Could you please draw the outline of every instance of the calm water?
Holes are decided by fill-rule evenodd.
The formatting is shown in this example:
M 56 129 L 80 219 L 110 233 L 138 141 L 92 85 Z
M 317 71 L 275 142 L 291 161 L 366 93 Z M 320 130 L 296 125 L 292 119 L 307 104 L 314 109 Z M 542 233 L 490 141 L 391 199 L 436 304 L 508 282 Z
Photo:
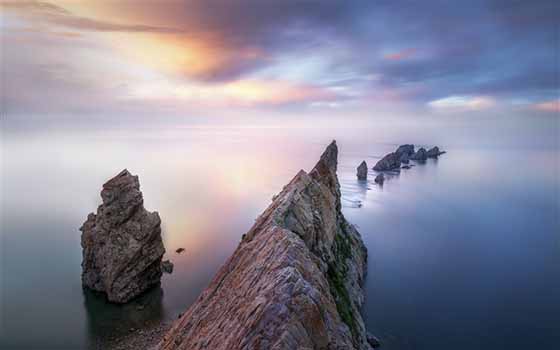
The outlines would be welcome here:
M 480 131 L 455 122 L 444 131 L 434 125 L 423 130 L 391 124 L 353 129 L 187 127 L 96 130 L 5 130 L 2 142 L 2 296 L 0 349 L 85 349 L 93 347 L 100 338 L 126 333 L 131 328 L 142 328 L 158 321 L 177 318 L 196 298 L 275 194 L 302 168 L 310 170 L 329 141 L 336 137 L 340 150 L 339 171 L 345 216 L 358 227 L 370 252 L 365 318 L 368 328 L 382 339 L 384 349 L 556 349 L 560 340 L 560 288 L 559 158 L 555 120 L 521 129 L 493 122 Z M 80 225 L 99 203 L 101 184 L 125 167 L 139 176 L 147 210 L 158 210 L 162 218 L 166 256 L 175 263 L 174 274 L 164 275 L 161 286 L 127 306 L 108 305 L 101 296 L 82 291 L 80 279 L 81 266 Z M 356 182 L 354 169 L 364 158 L 371 169 L 376 159 L 403 142 L 442 146 L 450 153 L 389 178 L 383 187 Z M 180 256 L 173 251 L 181 246 L 187 250 Z

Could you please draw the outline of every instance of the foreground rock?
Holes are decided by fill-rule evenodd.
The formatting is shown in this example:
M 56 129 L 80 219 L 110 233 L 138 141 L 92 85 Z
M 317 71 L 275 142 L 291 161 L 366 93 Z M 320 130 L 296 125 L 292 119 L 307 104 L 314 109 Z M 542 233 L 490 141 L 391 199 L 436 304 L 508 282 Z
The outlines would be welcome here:
M 385 179 L 384 174 L 379 174 L 375 177 L 374 181 L 378 184 L 382 185 L 384 183 Z
M 124 303 L 132 299 L 159 282 L 162 275 L 161 260 L 165 251 L 162 240 L 160 225 L 161 221 L 157 212 L 150 213 L 143 207 L 143 198 L 139 184 L 138 177 L 131 175 L 126 169 L 104 184 L 101 193 L 103 203 L 98 208 L 96 214 L 90 213 L 86 221 L 80 229 L 82 231 L 81 244 L 83 249 L 82 276 L 82 282 L 84 286 L 93 290 L 106 293 L 109 302 Z
M 401 158 L 399 154 L 395 152 L 388 154 L 376 163 L 374 167 L 372 168 L 376 171 L 385 171 L 396 170 L 400 169 L 401 161 L 400 157 Z
M 367 175 L 368 171 L 367 164 L 364 160 L 358 167 L 357 170 L 357 178 L 360 180 L 367 180 Z
M 244 237 L 236 250 L 196 301 L 175 324 L 160 344 L 159 349 L 167 350 L 208 349 L 221 350 L 252 349 L 371 349 L 360 311 L 364 298 L 362 287 L 366 266 L 367 253 L 357 230 L 346 221 L 341 211 L 339 183 L 336 175 L 337 163 L 337 147 L 334 141 L 326 150 L 312 172 L 300 171 L 273 201 Z

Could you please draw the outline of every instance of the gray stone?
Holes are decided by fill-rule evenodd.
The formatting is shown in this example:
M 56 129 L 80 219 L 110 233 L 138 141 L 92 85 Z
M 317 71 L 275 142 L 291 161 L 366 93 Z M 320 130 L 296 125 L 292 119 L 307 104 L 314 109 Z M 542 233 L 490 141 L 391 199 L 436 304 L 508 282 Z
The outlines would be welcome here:
M 441 155 L 445 153 L 445 152 L 438 150 L 440 149 L 436 146 L 427 151 L 427 158 L 436 158 Z
M 161 265 L 163 272 L 170 274 L 174 271 L 173 270 L 174 266 L 172 262 L 168 260 L 164 260 L 166 261 L 162 261 Z
M 367 164 L 365 161 L 361 161 L 363 162 L 358 166 L 357 171 L 357 178 L 360 180 L 367 180 L 367 175 L 368 171 Z
M 371 347 L 376 348 L 380 346 L 381 344 L 381 343 L 378 338 L 371 334 L 372 333 L 367 332 L 367 340 Z
M 406 144 L 398 147 L 395 153 L 399 154 L 400 155 L 407 154 L 405 155 L 410 156 L 415 153 L 415 149 L 413 144 Z
M 425 161 L 427 158 L 427 151 L 423 148 L 421 148 L 409 158 L 412 160 L 421 161 Z
M 375 178 L 375 182 L 381 185 L 384 183 L 385 179 L 384 174 L 378 174 Z
M 377 162 L 373 168 L 376 171 L 387 171 L 399 169 L 401 164 L 400 155 L 395 152 L 394 153 L 390 153 Z
M 246 234 L 234 253 L 221 268 L 194 304 L 180 317 L 158 346 L 159 350 L 196 350 L 206 348 L 216 350 L 257 349 L 287 350 L 296 349 L 346 349 L 371 350 L 360 309 L 364 301 L 363 287 L 366 267 L 367 251 L 356 228 L 346 221 L 341 211 L 340 188 L 336 174 L 338 149 L 334 142 L 329 145 L 314 169 L 308 173 L 302 170 L 283 189 Z
M 162 240 L 160 227 L 161 221 L 157 212 L 148 212 L 143 205 L 143 198 L 137 176 L 133 176 L 126 169 L 104 184 L 101 193 L 103 203 L 98 208 L 96 214 L 90 213 L 86 221 L 82 226 L 81 245 L 83 249 L 82 274 L 82 282 L 84 286 L 93 290 L 106 293 L 109 302 L 124 303 L 132 299 L 159 282 L 162 274 L 161 267 L 161 260 L 165 251 Z

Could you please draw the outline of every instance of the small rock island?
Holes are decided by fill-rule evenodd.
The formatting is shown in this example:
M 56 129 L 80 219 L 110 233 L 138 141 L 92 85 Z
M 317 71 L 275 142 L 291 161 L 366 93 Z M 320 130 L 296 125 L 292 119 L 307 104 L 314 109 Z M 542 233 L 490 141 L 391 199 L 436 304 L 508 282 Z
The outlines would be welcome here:
M 363 162 L 358 166 L 357 171 L 357 176 L 358 180 L 367 180 L 368 170 L 367 164 L 365 161 L 361 161 Z
M 425 161 L 429 158 L 437 158 L 446 152 L 441 150 L 436 146 L 427 151 L 422 147 L 415 152 L 415 146 L 412 144 L 406 144 L 398 147 L 396 151 L 388 154 L 378 161 L 372 169 L 376 171 L 399 171 L 401 167 L 401 164 L 408 164 L 410 160 L 421 161 Z
M 126 303 L 151 287 L 159 283 L 162 275 L 161 261 L 165 251 L 161 235 L 161 221 L 157 212 L 148 212 L 143 205 L 143 196 L 140 190 L 138 176 L 133 176 L 126 169 L 105 183 L 101 192 L 102 203 L 98 208 L 96 214 L 90 213 L 82 227 L 81 245 L 83 250 L 82 273 L 82 285 L 92 290 L 106 293 L 108 301 L 118 303 Z
M 364 300 L 363 284 L 366 267 L 367 252 L 359 233 L 344 217 L 341 211 L 341 193 L 336 173 L 338 149 L 334 140 L 327 148 L 314 168 L 308 173 L 301 170 L 277 196 L 246 234 L 233 254 L 221 268 L 199 298 L 175 323 L 157 347 L 161 350 L 189 350 L 204 349 L 225 350 L 248 349 L 353 349 L 366 350 L 378 345 L 376 338 L 367 334 L 360 310 Z

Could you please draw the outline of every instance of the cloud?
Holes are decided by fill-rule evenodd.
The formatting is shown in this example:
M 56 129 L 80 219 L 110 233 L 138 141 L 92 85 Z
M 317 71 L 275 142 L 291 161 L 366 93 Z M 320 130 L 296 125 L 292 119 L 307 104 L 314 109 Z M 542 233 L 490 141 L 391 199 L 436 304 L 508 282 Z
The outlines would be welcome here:
M 451 96 L 433 101 L 431 101 L 427 104 L 432 108 L 439 110 L 458 111 L 475 111 L 484 110 L 495 106 L 497 104 L 493 98 L 486 96 Z
M 384 55 L 385 60 L 395 61 L 399 61 L 405 59 L 411 58 L 412 57 L 416 54 L 418 50 L 414 48 L 409 48 L 398 52 Z
M 180 29 L 139 24 L 124 24 L 106 21 L 78 16 L 63 8 L 52 3 L 40 1 L 11 1 L 0 1 L 0 7 L 9 10 L 14 11 L 21 15 L 35 20 L 44 21 L 49 23 L 74 29 L 89 31 L 116 32 L 151 32 L 160 33 L 179 32 Z
M 548 101 L 543 102 L 534 104 L 533 107 L 536 110 L 546 112 L 560 113 L 560 99 Z

